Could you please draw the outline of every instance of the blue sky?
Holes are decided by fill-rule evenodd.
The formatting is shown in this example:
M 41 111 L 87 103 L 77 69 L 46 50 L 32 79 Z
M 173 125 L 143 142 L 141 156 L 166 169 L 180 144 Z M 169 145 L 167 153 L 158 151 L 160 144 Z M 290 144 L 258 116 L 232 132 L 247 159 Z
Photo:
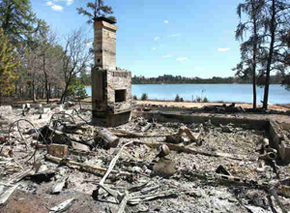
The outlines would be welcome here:
M 236 7 L 242 0 L 135 0 L 105 0 L 106 4 L 112 6 L 115 15 L 118 21 L 117 42 L 117 66 L 132 71 L 132 75 L 156 76 L 166 74 L 205 78 L 215 76 L 233 76 L 232 68 L 240 61 L 239 43 L 235 39 L 234 32 L 239 21 L 236 12 Z M 39 18 L 43 19 L 55 30 L 62 36 L 84 25 L 88 30 L 88 36 L 93 39 L 92 25 L 85 24 L 86 18 L 77 14 L 76 8 L 82 6 L 84 7 L 89 0 L 31 0 L 33 9 Z

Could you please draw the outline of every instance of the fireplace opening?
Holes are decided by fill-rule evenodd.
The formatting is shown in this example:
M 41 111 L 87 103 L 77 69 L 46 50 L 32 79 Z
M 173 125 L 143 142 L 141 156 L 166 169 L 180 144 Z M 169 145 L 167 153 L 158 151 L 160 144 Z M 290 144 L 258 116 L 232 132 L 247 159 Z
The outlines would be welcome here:
M 126 101 L 126 90 L 124 89 L 120 90 L 115 90 L 115 102 L 121 102 Z

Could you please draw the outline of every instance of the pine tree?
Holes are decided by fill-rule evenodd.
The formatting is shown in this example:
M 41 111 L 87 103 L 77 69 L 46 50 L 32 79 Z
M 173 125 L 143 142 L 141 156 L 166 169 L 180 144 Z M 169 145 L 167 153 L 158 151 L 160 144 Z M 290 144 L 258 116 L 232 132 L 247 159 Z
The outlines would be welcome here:
M 264 0 L 245 0 L 245 2 L 238 5 L 237 9 L 237 13 L 241 21 L 243 13 L 247 18 L 244 23 L 240 21 L 237 27 L 236 34 L 236 39 L 242 41 L 240 48 L 241 54 L 241 62 L 232 70 L 236 71 L 236 75 L 245 79 L 252 77 L 253 93 L 253 109 L 256 109 L 256 74 L 257 66 L 259 62 L 259 56 L 261 51 L 262 51 L 260 47 L 263 42 L 263 35 L 261 35 L 261 30 L 264 26 L 264 18 L 265 4 Z M 246 41 L 243 41 L 243 38 L 245 33 L 251 33 Z
M 267 30 L 265 36 L 268 42 L 267 52 L 265 55 L 265 65 L 262 73 L 265 78 L 264 98 L 263 99 L 263 109 L 267 110 L 268 106 L 269 91 L 270 79 L 270 72 L 275 70 L 283 73 L 289 68 L 289 64 L 284 62 L 289 60 L 289 48 L 288 44 L 283 39 L 288 37 L 289 27 L 289 12 L 290 4 L 288 0 L 270 0 L 268 3 L 268 16 L 265 22 L 265 29 Z
M 91 2 L 87 3 L 87 7 L 89 10 L 93 10 L 93 13 L 89 12 L 82 7 L 78 8 L 77 9 L 78 13 L 88 17 L 90 19 L 86 22 L 89 24 L 94 23 L 95 20 L 100 17 L 105 17 L 107 13 L 108 14 L 113 14 L 112 7 L 105 5 L 103 0 L 95 0 L 94 4 L 93 2 Z M 112 21 L 116 22 L 116 18 L 114 16 L 110 16 L 106 18 L 113 20 Z
M 24 43 L 28 43 L 35 33 L 46 30 L 47 28 L 45 21 L 38 19 L 32 11 L 30 0 L 0 0 L 0 26 L 4 31 L 5 34 L 8 35 L 10 41 L 15 45 L 22 43 L 22 47 Z
M 175 98 L 175 102 L 179 102 L 180 100 L 180 98 L 178 94 L 177 94 Z
M 147 93 L 143 93 L 141 97 L 141 100 L 148 100 L 148 94 Z

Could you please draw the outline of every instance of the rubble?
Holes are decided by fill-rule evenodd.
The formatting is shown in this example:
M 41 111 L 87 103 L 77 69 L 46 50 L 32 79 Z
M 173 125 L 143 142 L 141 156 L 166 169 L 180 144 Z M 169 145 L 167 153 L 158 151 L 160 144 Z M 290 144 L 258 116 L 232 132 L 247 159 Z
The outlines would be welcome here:
M 1 125 L 0 134 L 0 211 L 7 212 L 13 208 L 10 204 L 15 204 L 15 197 L 20 191 L 30 196 L 42 196 L 42 201 L 50 212 L 67 211 L 76 212 L 84 206 L 87 210 L 96 208 L 94 212 L 143 212 L 225 212 L 269 212 L 274 209 L 278 212 L 286 212 L 290 210 L 290 189 L 289 178 L 290 169 L 289 165 L 281 163 L 280 152 L 273 145 L 273 140 L 267 129 L 257 128 L 239 123 L 233 121 L 218 123 L 209 117 L 205 121 L 189 122 L 168 120 L 161 122 L 158 118 L 134 117 L 126 124 L 116 127 L 106 128 L 90 125 L 91 115 L 85 110 L 67 108 L 67 112 L 61 111 L 55 106 L 41 106 L 51 108 L 47 112 L 47 118 L 38 119 L 39 107 L 31 105 L 28 113 L 23 116 L 22 109 L 12 109 L 13 116 L 0 117 L 0 121 L 5 120 Z M 288 129 L 283 127 L 282 133 L 289 136 Z M 86 199 L 82 200 L 83 194 L 87 195 Z M 279 140 L 287 140 L 280 137 Z
M 62 212 L 66 210 L 73 204 L 74 198 L 70 198 L 72 199 L 69 199 L 52 208 L 48 209 L 50 210 L 50 213 Z
M 1 193 L 0 200 L 0 206 L 6 203 L 9 198 L 13 192 L 17 189 L 18 185 L 17 183 L 16 185 L 15 185 L 11 187 L 5 191 Z
M 6 115 L 12 113 L 12 106 L 11 105 L 8 105 L 4 106 L 0 106 L 0 117 L 2 115 Z
M 119 138 L 109 131 L 105 129 L 101 129 L 103 130 L 100 130 L 95 138 L 95 140 L 99 147 L 101 147 L 105 149 L 116 148 L 118 146 L 119 142 Z
M 56 157 L 63 158 L 67 158 L 68 156 L 68 147 L 67 145 L 51 144 L 48 147 L 48 152 L 49 154 L 54 156 Z
M 53 194 L 57 194 L 61 192 L 65 185 L 68 178 L 61 178 L 61 179 L 57 181 L 55 185 L 52 187 L 51 192 Z
M 161 175 L 162 176 L 169 176 L 173 175 L 176 171 L 176 165 L 172 160 L 164 158 L 160 158 L 157 163 L 155 163 L 153 167 L 153 171 L 157 174 Z

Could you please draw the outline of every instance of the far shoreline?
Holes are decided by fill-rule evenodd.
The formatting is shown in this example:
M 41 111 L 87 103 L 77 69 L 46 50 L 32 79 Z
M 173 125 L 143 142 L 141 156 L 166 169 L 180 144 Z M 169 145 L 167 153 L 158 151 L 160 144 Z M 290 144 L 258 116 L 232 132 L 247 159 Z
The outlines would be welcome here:
M 241 85 L 253 85 L 250 83 L 190 83 L 192 84 L 186 83 L 171 83 L 157 84 L 151 83 L 153 84 L 146 83 L 148 84 L 131 84 L 134 85 L 202 85 L 206 84 L 211 85 L 222 85 L 220 84 L 226 85 L 224 84 L 228 85 L 232 85 L 234 84 Z M 280 85 L 282 87 L 284 86 L 280 84 L 270 84 L 270 86 L 273 85 Z M 85 87 L 93 87 L 90 85 L 85 85 Z M 255 86 L 258 87 L 260 86 Z

